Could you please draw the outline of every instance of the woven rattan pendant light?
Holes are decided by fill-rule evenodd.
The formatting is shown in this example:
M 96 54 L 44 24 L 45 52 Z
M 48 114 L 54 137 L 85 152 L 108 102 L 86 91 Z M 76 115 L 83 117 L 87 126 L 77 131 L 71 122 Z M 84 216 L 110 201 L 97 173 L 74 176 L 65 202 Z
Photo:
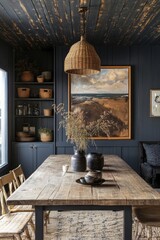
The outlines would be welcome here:
M 64 71 L 67 73 L 72 74 L 85 75 L 96 74 L 100 72 L 100 68 L 101 64 L 100 59 L 93 46 L 86 41 L 85 36 L 85 14 L 87 10 L 87 8 L 85 7 L 81 7 L 79 10 L 79 11 L 81 15 L 83 26 L 82 24 L 81 40 L 72 45 L 65 59 L 64 64 Z

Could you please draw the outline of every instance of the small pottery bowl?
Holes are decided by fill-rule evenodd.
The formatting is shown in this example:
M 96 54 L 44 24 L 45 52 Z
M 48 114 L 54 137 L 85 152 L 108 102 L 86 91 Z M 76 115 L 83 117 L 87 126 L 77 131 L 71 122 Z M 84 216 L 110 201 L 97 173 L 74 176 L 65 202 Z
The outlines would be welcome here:
M 95 177 L 87 175 L 86 174 L 84 178 L 86 182 L 87 183 L 91 184 L 94 183 L 97 179 Z
M 43 72 L 42 73 L 43 78 L 44 76 L 44 80 L 49 81 L 50 81 L 52 76 L 51 77 L 51 72 L 49 71 L 45 71 Z
M 82 177 L 78 180 L 80 180 L 80 183 L 85 184 L 86 184 L 85 178 L 83 177 Z
M 52 109 L 43 109 L 43 112 L 44 116 L 52 116 Z
M 38 75 L 40 76 L 37 76 L 37 82 L 41 83 L 44 82 L 44 77 L 42 75 Z
M 97 179 L 102 179 L 102 172 L 98 170 L 92 171 L 92 170 L 88 172 L 87 175 L 87 176 L 91 176 Z

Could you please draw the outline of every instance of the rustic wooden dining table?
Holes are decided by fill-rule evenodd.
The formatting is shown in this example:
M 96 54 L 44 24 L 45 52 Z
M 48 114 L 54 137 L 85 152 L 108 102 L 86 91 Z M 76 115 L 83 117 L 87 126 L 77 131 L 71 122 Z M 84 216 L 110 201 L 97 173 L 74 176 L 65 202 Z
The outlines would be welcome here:
M 116 155 L 104 155 L 105 163 L 103 170 L 102 177 L 106 181 L 101 185 L 94 186 L 88 185 L 84 185 L 76 182 L 76 180 L 85 176 L 86 172 L 72 172 L 69 166 L 68 171 L 63 176 L 62 171 L 62 166 L 66 164 L 70 165 L 70 155 L 50 155 L 43 163 L 8 199 L 8 204 L 13 205 L 33 205 L 35 208 L 35 224 L 36 228 L 35 233 L 35 240 L 41 240 L 44 238 L 43 221 L 43 211 L 48 210 L 112 210 L 116 211 L 123 210 L 124 214 L 123 227 L 124 225 L 123 238 L 125 240 L 132 240 L 132 206 L 156 205 L 160 205 L 160 194 L 146 183 L 126 162 Z

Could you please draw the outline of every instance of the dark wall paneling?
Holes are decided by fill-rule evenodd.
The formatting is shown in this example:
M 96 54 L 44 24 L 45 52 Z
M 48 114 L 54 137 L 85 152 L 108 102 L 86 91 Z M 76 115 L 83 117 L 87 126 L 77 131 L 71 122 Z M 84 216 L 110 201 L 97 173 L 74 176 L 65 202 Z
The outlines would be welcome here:
M 146 126 L 150 126 L 151 122 L 151 118 L 149 117 L 150 101 L 150 97 L 149 93 L 150 89 L 151 73 L 151 48 L 148 48 L 147 46 L 141 48 L 140 61 L 139 63 L 141 67 L 142 74 L 141 85 L 142 89 L 140 89 L 141 99 L 141 107 L 140 126 L 140 135 L 142 138 L 143 139 L 148 139 L 150 136 L 150 130 L 146 128 L 148 127 Z M 144 131 L 145 128 L 148 131 Z
M 68 48 L 64 47 L 60 47 L 56 48 L 56 80 L 55 78 L 56 84 L 56 100 L 55 98 L 56 104 L 62 103 L 66 104 L 65 105 L 67 111 L 68 103 L 68 77 L 66 73 L 64 73 L 64 60 L 66 55 L 68 51 Z M 65 132 L 63 129 L 59 129 L 59 124 L 58 126 L 59 118 L 61 116 L 57 115 L 56 118 L 56 128 L 58 132 L 56 138 L 57 142 L 62 142 L 65 137 Z
M 149 83 L 149 87 L 148 91 L 149 93 L 150 89 L 160 89 L 160 47 L 156 46 L 154 47 L 152 47 L 151 50 L 150 55 L 151 53 L 151 62 L 150 60 L 151 68 L 151 72 L 149 78 L 150 76 Z M 160 123 L 160 118 L 158 117 L 149 117 L 149 121 L 148 125 L 149 125 L 152 132 L 152 134 L 154 138 L 154 140 L 158 140 L 160 139 L 158 126 Z M 147 137 L 148 138 L 149 138 L 148 134 Z M 155 127 L 156 126 L 158 127 Z
M 117 147 L 113 146 L 106 146 L 104 147 L 100 147 L 98 148 L 98 152 L 100 152 L 104 154 L 110 154 L 117 155 L 121 157 L 121 147 L 119 146 L 120 147 L 115 146 Z
M 101 64 L 102 66 L 113 65 L 113 50 L 111 46 L 110 48 L 107 44 L 107 46 L 95 46 L 95 50 L 96 49 L 98 55 L 100 56 L 101 60 Z
M 139 147 L 138 145 L 139 141 L 148 140 L 155 141 L 160 139 L 160 130 L 159 132 L 160 119 L 159 117 L 155 118 L 151 118 L 149 114 L 150 108 L 150 89 L 155 88 L 160 88 L 160 46 L 139 46 L 125 47 L 103 46 L 94 46 L 101 59 L 102 65 L 131 65 L 132 87 L 131 91 L 132 97 L 132 140 L 101 140 L 95 141 L 96 145 L 96 148 L 92 146 L 87 151 L 96 151 L 101 152 L 104 154 L 116 154 L 123 158 L 125 161 L 137 171 L 139 171 Z M 68 51 L 68 48 L 57 47 L 56 64 L 57 68 L 56 85 L 57 95 L 56 102 L 64 102 L 66 107 L 68 100 L 68 90 L 67 75 L 64 73 L 63 68 L 64 59 Z M 61 130 L 57 132 L 58 136 L 60 135 L 56 144 L 57 149 L 57 153 L 68 153 L 73 154 L 73 149 L 72 144 L 66 143 L 66 139 L 65 132 Z
M 135 171 L 139 172 L 140 168 L 139 155 L 139 147 L 137 146 L 131 146 L 133 147 L 128 146 L 126 147 L 122 147 L 121 150 L 121 156 Z
M 160 50 L 159 46 L 154 46 L 156 47 L 152 47 L 151 50 L 151 62 L 152 74 L 151 78 L 152 76 L 151 83 L 151 88 L 153 88 L 153 89 L 158 87 L 160 89 L 160 63 L 159 61 L 160 57 Z
M 73 150 L 73 146 L 69 146 L 71 147 L 58 147 L 57 150 L 57 154 L 69 154 L 73 155 L 74 151 Z
M 146 46 L 141 48 L 139 54 L 139 64 L 141 68 L 140 71 L 140 76 L 141 78 L 139 82 L 139 99 L 140 109 L 139 126 L 139 138 L 142 140 L 150 140 L 152 136 L 153 140 L 158 140 L 160 137 L 158 129 L 159 128 L 158 126 L 160 122 L 160 118 L 150 117 L 150 89 L 155 88 L 160 88 L 160 83 L 158 74 L 155 75 L 156 80 L 153 83 L 153 73 L 155 70 L 159 68 L 159 64 L 157 64 L 160 60 L 160 48 L 157 49 L 158 54 L 154 56 L 154 61 L 152 61 L 153 59 L 153 54 L 154 50 L 152 49 L 155 47 L 150 47 Z M 154 83 L 154 88 L 153 86 Z M 153 68 L 154 65 L 154 69 Z
M 113 65 L 130 65 L 129 58 L 130 60 L 130 54 L 129 47 L 113 47 Z
M 139 122 L 138 122 L 140 111 L 139 111 L 141 99 L 141 95 L 139 92 L 139 87 L 138 87 L 140 83 L 139 70 L 141 69 L 139 65 L 139 48 L 134 46 L 135 47 L 130 48 L 130 56 L 131 74 L 131 116 L 132 134 L 132 139 L 136 139 L 138 135 L 139 131 Z

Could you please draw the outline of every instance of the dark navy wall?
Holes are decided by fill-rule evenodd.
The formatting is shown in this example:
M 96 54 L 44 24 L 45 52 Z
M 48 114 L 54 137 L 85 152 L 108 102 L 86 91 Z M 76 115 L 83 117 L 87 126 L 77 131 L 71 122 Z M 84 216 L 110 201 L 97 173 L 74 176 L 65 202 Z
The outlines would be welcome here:
M 160 46 L 132 46 L 130 47 L 96 46 L 96 49 L 101 59 L 103 65 L 131 65 L 132 69 L 132 140 L 97 140 L 96 142 L 97 150 L 93 147 L 88 151 L 97 151 L 109 154 L 116 154 L 123 158 L 123 159 L 137 171 L 139 170 L 139 147 L 138 145 L 139 141 L 153 141 L 160 140 L 160 118 L 151 118 L 149 113 L 150 111 L 150 89 L 160 89 Z M 67 110 L 68 106 L 68 76 L 64 72 L 64 59 L 68 51 L 69 47 L 56 47 L 54 58 L 55 66 L 53 66 L 55 77 L 55 97 L 56 103 L 64 102 Z M 12 48 L 3 42 L 0 41 L 0 50 L 1 54 L 0 63 L 0 67 L 8 71 L 9 82 L 10 84 L 14 81 L 13 60 L 13 55 Z M 73 146 L 66 142 L 66 138 L 64 130 L 58 131 L 58 120 L 56 115 L 55 150 L 55 154 L 64 153 L 73 153 Z M 9 109 L 9 127 L 11 132 L 13 117 L 13 111 L 11 103 Z M 12 96 L 13 87 L 11 84 L 9 95 L 9 102 L 12 103 L 13 95 Z M 10 137 L 9 148 L 11 145 L 11 135 Z
M 101 59 L 102 65 L 130 65 L 132 68 L 132 92 L 131 90 L 132 98 L 132 140 L 100 140 L 96 141 L 97 149 L 96 151 L 109 154 L 116 154 L 123 158 L 125 161 L 137 171 L 139 171 L 139 141 L 148 140 L 155 141 L 160 139 L 160 118 L 150 118 L 150 89 L 160 89 L 160 46 L 143 46 L 121 47 L 97 46 L 96 49 Z M 57 103 L 64 102 L 67 110 L 68 100 L 68 83 L 67 74 L 65 74 L 63 69 L 64 63 L 64 59 L 69 49 L 65 47 L 56 47 L 56 71 L 55 76 L 56 88 L 55 95 Z M 73 153 L 73 146 L 66 142 L 66 138 L 63 130 L 56 131 L 56 153 Z M 58 129 L 58 120 L 56 120 L 56 129 Z M 89 150 L 95 150 L 94 148 Z

